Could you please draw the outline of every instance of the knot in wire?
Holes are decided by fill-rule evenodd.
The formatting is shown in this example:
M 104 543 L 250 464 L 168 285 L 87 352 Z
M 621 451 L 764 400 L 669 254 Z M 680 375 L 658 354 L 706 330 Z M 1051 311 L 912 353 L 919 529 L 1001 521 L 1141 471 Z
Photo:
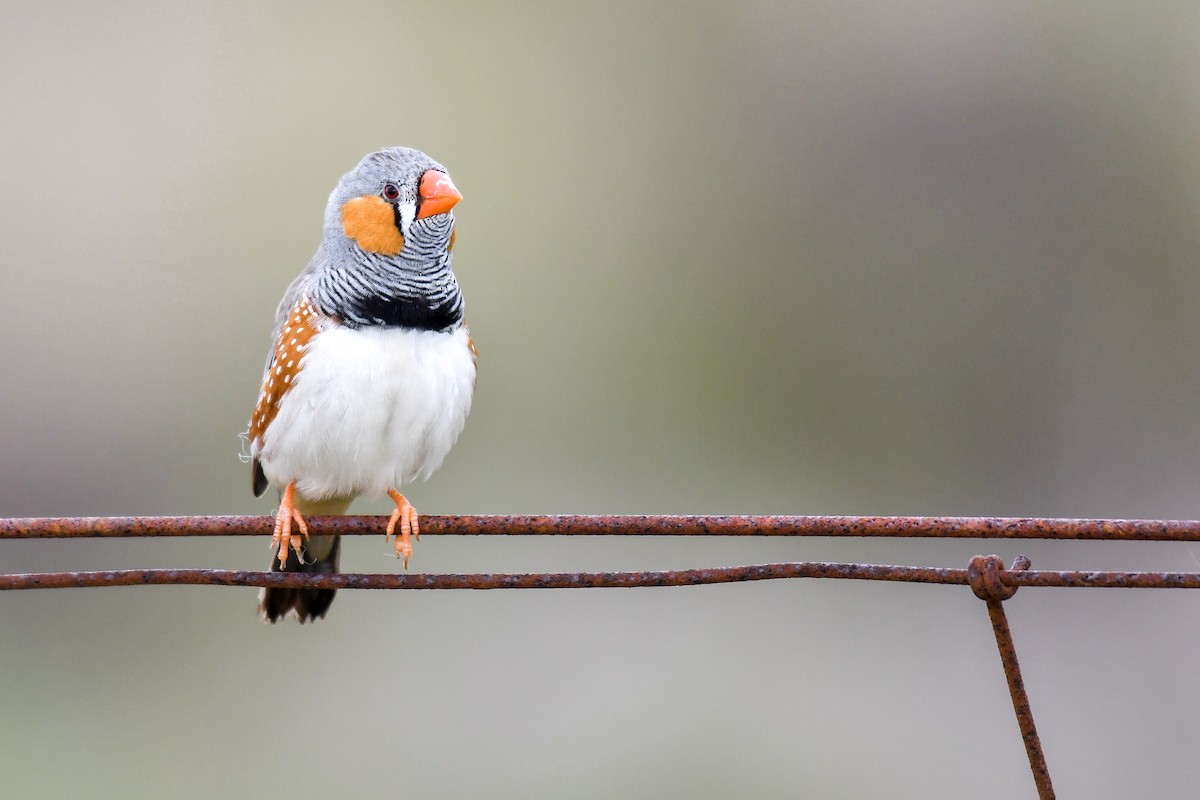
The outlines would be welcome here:
M 977 555 L 972 558 L 968 568 L 969 583 L 975 595 L 982 600 L 1000 602 L 1011 598 L 1019 587 L 1004 584 L 1003 576 L 1007 571 L 998 555 Z M 1026 555 L 1019 555 L 1013 562 L 1011 571 L 1025 571 L 1032 563 Z

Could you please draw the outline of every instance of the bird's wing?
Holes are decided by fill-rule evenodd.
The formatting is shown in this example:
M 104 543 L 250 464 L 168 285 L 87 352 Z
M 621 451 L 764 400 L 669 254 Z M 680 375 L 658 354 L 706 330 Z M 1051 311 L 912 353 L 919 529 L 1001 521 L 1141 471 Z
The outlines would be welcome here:
M 319 314 L 307 299 L 305 292 L 318 265 L 315 258 L 309 265 L 289 286 L 277 310 L 272 342 L 265 365 L 260 394 L 250 420 L 248 439 L 252 443 L 259 439 L 277 414 L 279 402 L 289 389 L 300 369 L 301 351 L 318 330 Z M 252 486 L 255 496 L 263 495 L 269 483 L 258 458 L 252 458 Z

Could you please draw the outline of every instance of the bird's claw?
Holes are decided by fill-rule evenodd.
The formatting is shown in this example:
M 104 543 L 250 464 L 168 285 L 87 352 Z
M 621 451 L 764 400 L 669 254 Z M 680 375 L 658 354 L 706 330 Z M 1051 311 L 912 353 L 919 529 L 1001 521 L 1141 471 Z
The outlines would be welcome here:
M 277 515 L 271 544 L 272 548 L 278 546 L 278 557 L 281 567 L 286 565 L 289 547 L 296 553 L 298 559 L 303 562 L 302 552 L 303 540 L 309 539 L 309 533 L 306 522 L 296 507 L 294 501 L 294 484 L 289 484 L 283 494 Z M 301 534 L 293 538 L 292 533 L 292 525 L 294 521 Z
M 397 523 L 399 526 L 399 534 L 396 539 L 394 545 L 397 556 L 403 559 L 405 570 L 412 552 L 410 537 L 419 541 L 419 525 L 417 511 L 405 497 L 393 488 L 388 493 L 396 504 L 397 508 L 392 512 L 386 528 L 385 541 L 390 540 L 396 532 Z

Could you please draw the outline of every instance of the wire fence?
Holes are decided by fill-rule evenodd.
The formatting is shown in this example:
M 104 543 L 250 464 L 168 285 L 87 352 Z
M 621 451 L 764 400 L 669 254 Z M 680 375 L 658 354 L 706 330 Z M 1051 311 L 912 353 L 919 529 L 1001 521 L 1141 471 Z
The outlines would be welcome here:
M 998 556 L 975 555 L 965 569 L 856 563 L 790 562 L 703 569 L 631 572 L 428 574 L 318 574 L 202 569 L 156 569 L 10 574 L 0 574 L 0 590 L 169 584 L 341 589 L 542 589 L 678 586 L 805 578 L 911 582 L 968 586 L 986 604 L 1039 799 L 1055 797 L 1003 605 L 1022 586 L 1081 588 L 1200 588 L 1200 573 L 1173 572 L 1035 571 L 1024 554 L 1007 569 Z M 421 535 L 688 536 L 848 537 L 1161 541 L 1200 542 L 1200 521 L 1051 519 L 1021 518 L 733 516 L 423 516 Z M 206 516 L 0 519 L 0 539 L 177 536 L 270 536 L 274 525 L 273 516 Z M 382 519 L 374 516 L 313 517 L 307 521 L 311 535 L 380 535 Z

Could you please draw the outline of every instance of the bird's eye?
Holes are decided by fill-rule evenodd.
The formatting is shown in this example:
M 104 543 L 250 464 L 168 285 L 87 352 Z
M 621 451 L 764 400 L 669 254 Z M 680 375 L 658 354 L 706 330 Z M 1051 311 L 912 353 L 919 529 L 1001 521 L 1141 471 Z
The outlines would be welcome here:
M 382 195 L 385 199 L 394 201 L 400 197 L 400 189 L 394 184 L 388 183 L 383 186 Z

